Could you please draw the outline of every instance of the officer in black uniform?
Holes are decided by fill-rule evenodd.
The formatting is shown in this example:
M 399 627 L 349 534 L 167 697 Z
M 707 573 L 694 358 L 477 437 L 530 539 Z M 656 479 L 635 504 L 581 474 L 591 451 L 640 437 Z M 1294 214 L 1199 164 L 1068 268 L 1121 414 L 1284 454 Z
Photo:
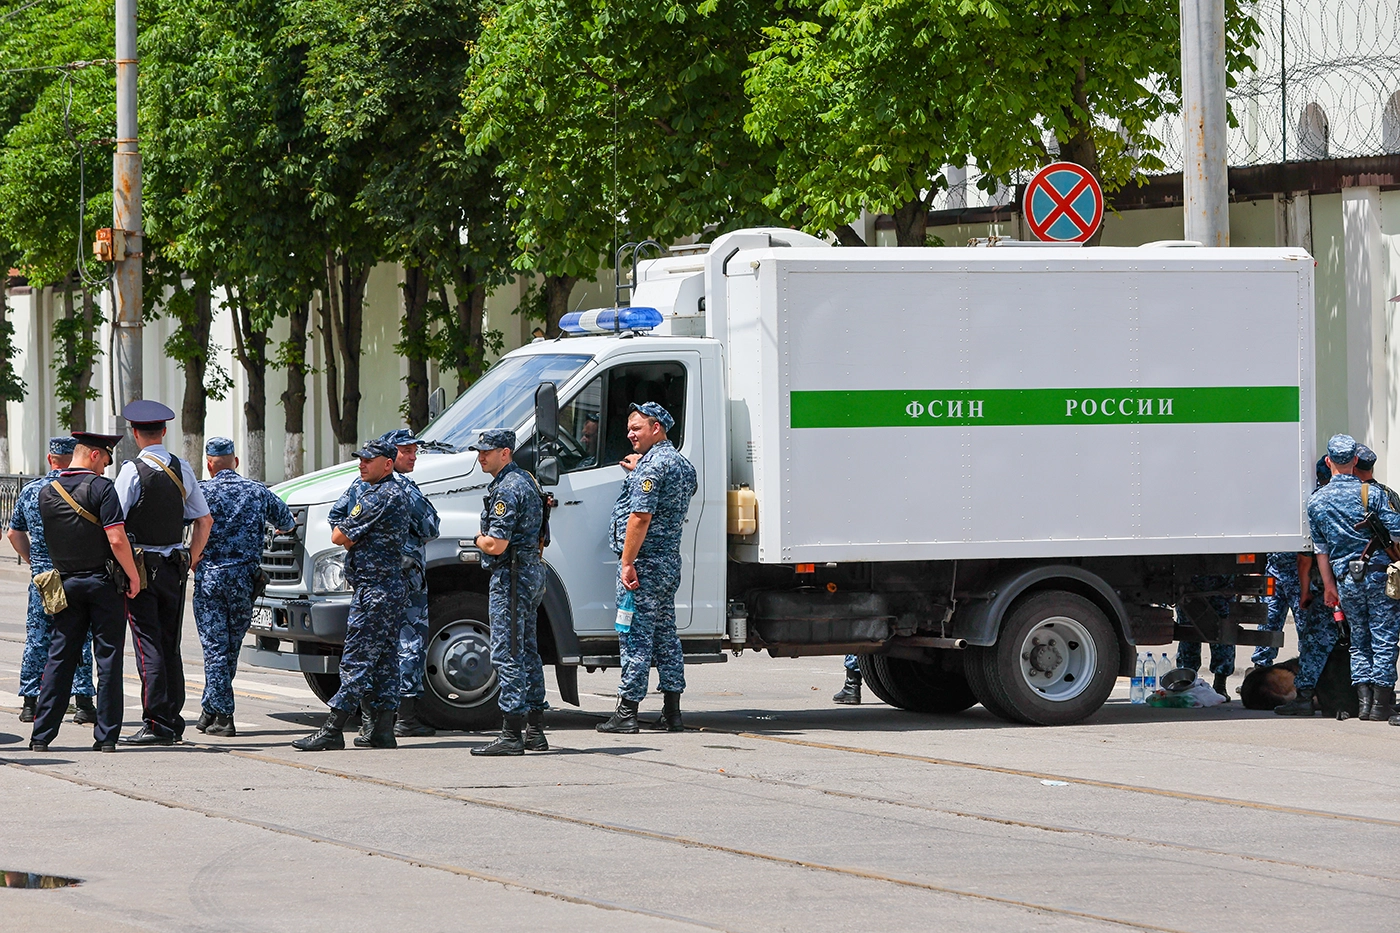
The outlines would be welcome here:
M 185 699 L 185 683 L 180 648 L 186 583 L 190 570 L 199 563 L 213 521 L 192 466 L 164 449 L 165 424 L 175 413 L 160 402 L 137 400 L 124 407 L 122 415 L 130 424 L 140 453 L 136 460 L 124 462 L 115 484 L 133 543 L 143 550 L 149 585 L 127 605 L 142 685 L 143 727 L 136 733 L 121 740 L 124 745 L 172 745 L 181 739 L 186 724 L 181 714 Z M 189 548 L 183 546 L 184 526 L 188 520 L 193 526 Z
M 32 751 L 44 752 L 57 735 L 65 713 L 74 675 L 90 631 L 98 672 L 97 717 L 93 749 L 112 753 L 121 726 L 124 707 L 122 669 L 127 599 L 136 595 L 140 583 L 125 529 L 121 507 L 112 482 L 99 474 L 112 463 L 112 449 L 122 436 L 75 432 L 76 445 L 71 466 L 40 492 L 39 510 L 54 569 L 60 574 L 67 607 L 53 616 L 49 655 L 42 681 L 30 745 Z M 119 565 L 127 584 L 119 590 L 112 570 Z

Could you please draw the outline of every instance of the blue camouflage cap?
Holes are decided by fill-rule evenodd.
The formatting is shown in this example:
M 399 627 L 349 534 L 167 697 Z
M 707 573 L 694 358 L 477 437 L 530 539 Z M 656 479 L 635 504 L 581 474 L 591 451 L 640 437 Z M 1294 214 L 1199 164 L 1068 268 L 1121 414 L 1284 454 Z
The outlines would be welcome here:
M 1327 456 L 1335 465 L 1344 466 L 1351 463 L 1357 452 L 1358 443 L 1352 436 L 1345 434 L 1338 434 L 1330 438 L 1327 445 Z
M 71 436 L 61 436 L 59 437 L 53 437 L 49 439 L 48 447 L 49 453 L 58 456 L 71 456 L 74 452 L 77 442 L 75 438 Z
M 369 459 L 383 458 L 394 459 L 397 455 L 397 448 L 393 445 L 386 442 L 381 438 L 376 438 L 365 443 L 362 448 L 354 452 L 354 456 L 362 460 Z
M 486 451 L 500 449 L 509 449 L 513 451 L 516 447 L 517 439 L 514 431 L 503 429 L 488 429 L 480 432 L 477 440 L 468 446 L 467 450 L 478 451 Z
M 1330 481 L 1331 475 L 1331 470 L 1327 463 L 1326 456 L 1319 458 L 1315 466 L 1316 478 L 1319 485 L 1323 485 Z
M 235 446 L 233 440 L 225 437 L 216 436 L 207 440 L 205 447 L 205 452 L 207 456 L 214 457 L 232 456 L 235 452 Z
M 396 447 L 417 445 L 421 443 L 421 439 L 416 436 L 409 428 L 401 428 L 386 432 L 380 439 Z
M 1378 458 L 1375 452 L 1367 446 L 1363 444 L 1358 444 L 1356 448 L 1356 454 L 1357 467 L 1361 469 L 1373 469 Z
M 665 431 L 669 431 L 675 425 L 675 420 L 667 410 L 657 402 L 651 401 L 639 404 L 634 402 L 629 406 L 630 410 L 640 413 L 659 422 Z

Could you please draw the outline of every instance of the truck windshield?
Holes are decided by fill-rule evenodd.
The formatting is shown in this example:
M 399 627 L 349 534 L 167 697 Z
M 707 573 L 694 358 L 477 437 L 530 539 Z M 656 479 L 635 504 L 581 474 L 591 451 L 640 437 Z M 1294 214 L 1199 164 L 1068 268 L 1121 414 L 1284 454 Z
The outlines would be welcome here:
M 534 355 L 506 358 L 494 365 L 419 436 L 426 441 L 438 441 L 461 449 L 476 439 L 477 431 L 490 428 L 516 429 L 533 409 L 535 389 L 543 382 L 553 382 L 561 387 L 592 358 L 587 355 Z

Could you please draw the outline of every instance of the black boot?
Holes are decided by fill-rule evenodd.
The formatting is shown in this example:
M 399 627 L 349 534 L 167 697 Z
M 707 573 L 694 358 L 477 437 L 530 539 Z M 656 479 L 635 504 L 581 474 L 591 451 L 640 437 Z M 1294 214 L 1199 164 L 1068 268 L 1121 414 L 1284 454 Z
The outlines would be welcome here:
M 639 730 L 639 723 L 637 718 L 638 702 L 619 697 L 617 708 L 610 719 L 596 726 L 597 732 L 612 733 L 636 734 Z
M 831 698 L 836 703 L 846 705 L 859 705 L 861 701 L 861 694 L 862 676 L 860 672 L 847 670 L 844 687 Z
M 398 748 L 394 728 L 397 709 L 373 710 L 371 717 L 372 724 L 367 733 L 363 730 L 354 740 L 354 746 L 362 748 Z
M 529 751 L 548 751 L 549 748 L 542 724 L 543 710 L 530 710 L 527 714 L 527 723 L 524 738 L 524 748 Z
M 88 725 L 97 723 L 97 712 L 92 696 L 82 695 L 74 695 L 74 702 L 76 710 L 73 722 L 79 725 Z
M 417 697 L 402 697 L 393 731 L 397 737 L 426 737 L 435 735 L 437 731 L 418 718 L 417 703 Z
M 216 717 L 215 713 L 206 707 L 202 707 L 200 716 L 195 724 L 195 728 L 201 733 L 205 733 L 209 727 L 214 723 Z
M 32 723 L 35 719 L 37 696 L 24 696 L 22 699 L 22 707 L 19 716 L 19 721 L 25 723 Z
M 292 747 L 303 751 L 342 750 L 346 747 L 342 729 L 351 716 L 348 711 L 332 708 L 321 728 L 315 733 L 292 742 Z
M 1355 685 L 1359 701 L 1359 708 L 1357 716 L 1359 720 L 1369 720 L 1374 700 L 1373 691 L 1373 685 L 1369 683 L 1362 683 Z
M 1395 687 L 1372 684 L 1373 702 L 1370 713 L 1369 721 L 1383 722 L 1388 721 L 1395 712 Z
M 1286 716 L 1313 716 L 1315 712 L 1313 704 L 1314 690 L 1309 689 L 1297 691 L 1294 699 L 1274 708 L 1276 714 Z
M 1230 697 L 1228 691 L 1228 674 L 1218 673 L 1214 675 L 1213 684 L 1213 688 L 1215 692 L 1225 698 L 1226 702 L 1230 702 Z
M 647 724 L 648 729 L 656 731 L 677 732 L 684 732 L 684 727 L 682 721 L 680 706 L 680 692 L 666 691 L 663 694 L 663 710 L 658 719 Z
M 215 714 L 211 723 L 203 730 L 207 735 L 212 736 L 235 737 L 237 734 L 232 715 Z
M 485 746 L 470 749 L 472 756 L 512 756 L 523 755 L 526 747 L 522 733 L 525 726 L 525 717 L 517 715 L 508 715 L 504 717 L 501 732 L 497 739 Z

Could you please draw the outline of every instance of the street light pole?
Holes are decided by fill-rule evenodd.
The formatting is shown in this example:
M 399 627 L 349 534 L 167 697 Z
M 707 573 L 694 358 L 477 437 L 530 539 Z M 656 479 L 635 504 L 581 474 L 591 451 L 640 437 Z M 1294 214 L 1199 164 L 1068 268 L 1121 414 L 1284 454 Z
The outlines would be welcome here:
M 117 428 L 125 435 L 126 423 L 119 413 L 131 401 L 141 398 L 143 389 L 142 346 L 142 267 L 143 254 L 141 158 L 138 145 L 137 100 L 137 0 L 116 0 L 116 103 L 117 131 L 116 150 L 113 161 L 114 237 L 122 236 L 125 254 L 114 262 L 113 287 L 114 366 L 117 386 Z M 135 457 L 135 443 L 128 434 L 118 447 L 118 459 Z
M 1227 139 L 1224 0 L 1180 0 L 1181 37 L 1182 108 L 1185 134 L 1183 175 L 1185 202 L 1185 238 L 1211 246 L 1229 246 Z

